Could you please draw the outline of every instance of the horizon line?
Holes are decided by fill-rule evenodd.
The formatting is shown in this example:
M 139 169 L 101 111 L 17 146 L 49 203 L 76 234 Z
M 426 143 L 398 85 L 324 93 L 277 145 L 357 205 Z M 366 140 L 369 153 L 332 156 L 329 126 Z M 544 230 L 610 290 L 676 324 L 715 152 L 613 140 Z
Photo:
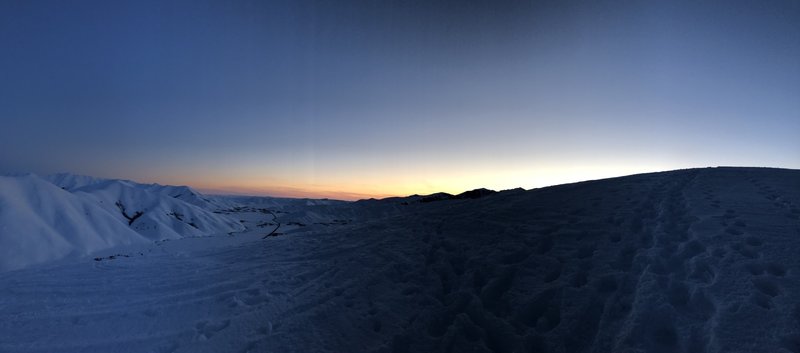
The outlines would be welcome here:
M 454 195 L 482 188 L 494 191 L 502 191 L 518 189 L 531 190 L 570 184 L 645 174 L 692 169 L 721 168 L 760 168 L 775 169 L 798 170 L 797 168 L 761 166 L 716 165 L 718 166 L 688 167 L 649 169 L 633 172 L 623 171 L 619 174 L 607 175 L 586 175 L 582 177 L 572 177 L 559 181 L 545 182 L 527 187 L 523 185 L 497 187 L 489 185 L 484 185 L 462 188 L 457 191 L 453 190 L 435 190 L 408 192 L 381 192 L 373 193 L 348 191 L 344 190 L 316 189 L 294 186 L 266 186 L 260 187 L 234 186 L 206 186 L 191 182 L 187 183 L 175 182 L 138 181 L 134 178 L 98 177 L 81 173 L 61 172 L 42 174 L 34 172 L 7 172 L 0 175 L 5 176 L 16 176 L 29 174 L 45 176 L 63 174 L 67 174 L 102 179 L 131 181 L 142 184 L 155 184 L 177 186 L 188 186 L 204 194 L 219 196 L 263 197 L 297 199 L 321 199 L 345 201 L 354 201 L 372 199 L 381 199 L 397 197 L 422 196 L 443 193 Z

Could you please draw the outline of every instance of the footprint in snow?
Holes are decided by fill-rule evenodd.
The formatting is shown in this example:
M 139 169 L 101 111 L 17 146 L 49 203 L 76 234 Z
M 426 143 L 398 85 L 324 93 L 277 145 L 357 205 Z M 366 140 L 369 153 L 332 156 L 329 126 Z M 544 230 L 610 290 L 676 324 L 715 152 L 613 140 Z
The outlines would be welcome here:
M 214 322 L 205 320 L 198 323 L 195 327 L 196 334 L 195 339 L 197 341 L 204 341 L 210 339 L 212 336 L 226 328 L 230 325 L 230 320 L 225 320 Z

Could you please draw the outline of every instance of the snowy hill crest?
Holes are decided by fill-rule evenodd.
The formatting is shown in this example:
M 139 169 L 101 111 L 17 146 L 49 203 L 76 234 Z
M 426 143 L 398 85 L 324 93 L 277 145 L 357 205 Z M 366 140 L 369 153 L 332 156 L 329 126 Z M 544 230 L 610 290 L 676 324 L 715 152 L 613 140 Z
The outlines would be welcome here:
M 228 216 L 212 212 L 219 208 L 209 199 L 186 186 L 169 186 L 154 184 L 141 184 L 127 180 L 106 179 L 62 173 L 47 176 L 43 178 L 32 174 L 20 174 L 0 177 L 0 271 L 15 269 L 72 255 L 86 255 L 92 252 L 119 245 L 185 237 L 197 237 L 245 230 L 243 225 Z

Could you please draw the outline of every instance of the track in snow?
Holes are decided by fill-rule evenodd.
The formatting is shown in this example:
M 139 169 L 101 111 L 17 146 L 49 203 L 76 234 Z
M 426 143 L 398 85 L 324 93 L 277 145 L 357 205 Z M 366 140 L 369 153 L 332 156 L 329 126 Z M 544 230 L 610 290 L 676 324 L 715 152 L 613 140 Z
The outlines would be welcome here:
M 327 207 L 331 218 L 370 213 L 346 225 L 291 228 L 284 236 L 261 239 L 263 233 L 253 231 L 233 236 L 179 240 L 162 243 L 132 257 L 99 262 L 83 261 L 0 273 L 0 352 L 106 351 L 133 352 L 354 352 L 610 352 L 800 352 L 800 194 L 800 172 L 774 169 L 712 168 L 639 175 L 519 192 L 501 193 L 475 200 L 454 200 L 389 207 L 381 203 Z M 270 215 L 255 212 L 239 214 L 249 225 L 270 220 Z M 277 216 L 285 223 L 293 222 L 291 214 Z

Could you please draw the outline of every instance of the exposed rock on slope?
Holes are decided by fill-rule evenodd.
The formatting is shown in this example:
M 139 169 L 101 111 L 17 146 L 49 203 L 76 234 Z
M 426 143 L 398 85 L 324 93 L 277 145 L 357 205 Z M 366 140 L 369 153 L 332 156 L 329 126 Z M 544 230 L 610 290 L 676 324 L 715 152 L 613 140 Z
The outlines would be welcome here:
M 191 236 L 198 236 L 244 230 L 244 228 L 238 221 L 228 216 L 213 213 L 213 209 L 207 209 L 174 196 L 169 192 L 165 192 L 165 187 L 160 186 L 156 187 L 118 180 L 108 180 L 75 189 L 73 193 L 78 196 L 95 201 L 110 212 L 115 213 L 120 221 L 129 223 L 131 228 L 146 237 L 153 240 Z M 198 197 L 188 199 L 203 205 L 202 199 Z M 135 220 L 131 220 L 137 212 L 142 212 Z
M 273 226 L 252 228 L 239 236 L 184 239 L 156 244 L 152 253 L 107 261 L 64 264 L 0 273 L 0 352 L 71 352 L 94 351 L 133 352 L 441 352 L 576 352 L 800 352 L 800 171 L 751 168 L 710 168 L 646 174 L 522 191 L 500 192 L 484 198 L 421 203 L 418 197 L 305 206 L 301 203 L 282 206 L 280 200 L 257 200 L 227 212 L 251 224 L 317 220 L 274 237 L 262 238 Z
M 15 269 L 72 255 L 85 255 L 98 250 L 120 245 L 145 242 L 149 240 L 172 239 L 189 236 L 199 236 L 245 230 L 244 226 L 231 217 L 214 213 L 214 204 L 189 188 L 157 185 L 145 185 L 123 180 L 112 180 L 66 174 L 48 175 L 47 180 L 31 174 L 22 175 L 0 177 L 0 267 L 0 271 Z
M 15 269 L 60 258 L 72 254 L 84 255 L 94 251 L 118 245 L 147 242 L 145 238 L 120 221 L 110 212 L 94 201 L 74 195 L 34 175 L 12 177 L 0 177 L 0 271 Z

